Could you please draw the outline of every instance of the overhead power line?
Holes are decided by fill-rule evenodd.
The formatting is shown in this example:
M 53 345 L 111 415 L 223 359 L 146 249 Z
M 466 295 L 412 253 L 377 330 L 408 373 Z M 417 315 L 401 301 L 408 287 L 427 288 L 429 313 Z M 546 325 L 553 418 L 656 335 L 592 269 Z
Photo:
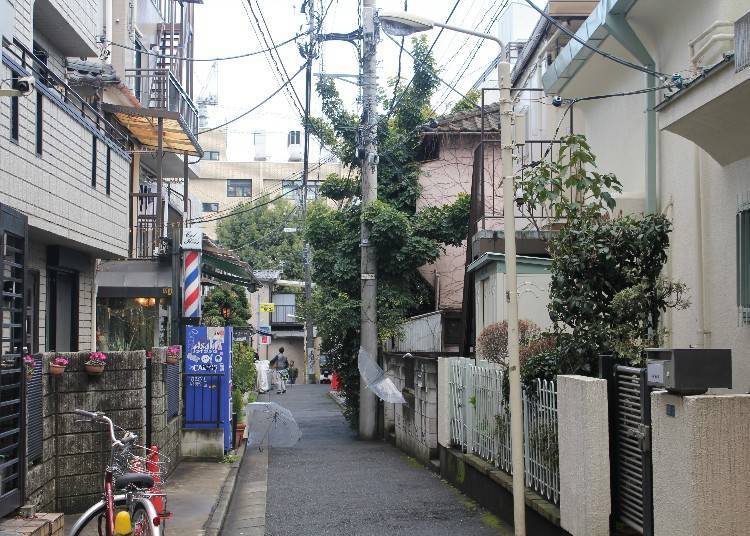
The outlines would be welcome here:
M 221 220 L 232 216 L 249 212 L 270 204 L 280 199 L 301 188 L 301 186 L 296 186 L 281 194 L 262 203 L 254 205 L 244 209 L 234 210 L 228 214 L 215 217 L 202 219 L 198 218 L 186 221 L 190 224 L 198 224 Z
M 203 134 L 209 132 L 222 128 L 248 115 L 262 106 L 283 90 L 286 86 L 290 84 L 294 78 L 298 75 L 305 69 L 304 63 L 298 70 L 279 87 L 273 92 L 259 103 L 248 110 L 237 116 L 217 126 L 199 131 L 199 134 Z
M 545 10 L 536 6 L 532 0 L 526 0 L 526 3 L 529 5 L 543 17 L 561 31 L 580 44 L 593 52 L 622 65 L 639 71 L 643 73 L 661 78 L 667 78 L 667 75 L 640 65 L 634 63 L 609 53 L 603 51 L 589 44 L 584 40 L 580 38 L 573 32 L 548 14 Z
M 262 54 L 277 49 L 295 41 L 301 37 L 305 36 L 307 32 L 296 35 L 271 47 L 255 51 L 229 56 L 209 58 L 195 58 L 167 55 L 136 48 L 131 46 L 113 42 L 109 43 L 113 46 L 133 51 L 152 56 L 169 59 L 181 60 L 191 62 L 209 62 L 229 60 L 239 59 Z

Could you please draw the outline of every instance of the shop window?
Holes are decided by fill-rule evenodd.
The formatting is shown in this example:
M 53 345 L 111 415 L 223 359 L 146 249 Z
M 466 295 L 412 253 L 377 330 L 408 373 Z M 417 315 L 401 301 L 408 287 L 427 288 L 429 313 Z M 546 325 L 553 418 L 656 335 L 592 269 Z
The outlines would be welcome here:
M 134 298 L 97 298 L 97 349 L 101 351 L 120 351 L 147 350 L 155 346 L 167 346 L 170 341 L 170 299 L 166 298 L 142 297 Z

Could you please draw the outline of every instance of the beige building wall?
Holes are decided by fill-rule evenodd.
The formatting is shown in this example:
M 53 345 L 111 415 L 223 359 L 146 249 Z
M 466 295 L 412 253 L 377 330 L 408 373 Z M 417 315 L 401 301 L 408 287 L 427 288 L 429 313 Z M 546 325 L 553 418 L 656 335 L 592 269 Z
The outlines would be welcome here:
M 733 392 L 750 392 L 750 325 L 742 325 L 737 305 L 737 250 L 736 215 L 739 201 L 750 197 L 750 157 L 723 166 L 693 142 L 666 130 L 677 109 L 687 102 L 708 102 L 730 88 L 726 78 L 736 75 L 732 64 L 690 89 L 689 93 L 660 110 L 657 115 L 657 185 L 659 209 L 673 222 L 668 260 L 663 275 L 684 282 L 688 286 L 691 305 L 687 310 L 670 310 L 663 317 L 667 346 L 731 348 L 733 355 Z M 646 96 L 636 95 L 577 103 L 574 108 L 575 131 L 587 135 L 601 172 L 614 172 L 623 183 L 624 193 L 618 199 L 618 209 L 625 213 L 640 213 L 646 208 L 643 200 L 646 183 Z M 717 21 L 734 21 L 750 10 L 750 3 L 727 0 L 705 2 L 701 0 L 643 0 L 635 3 L 627 16 L 628 21 L 655 61 L 659 72 L 678 73 L 689 78 L 696 68 L 692 63 L 688 43 Z M 643 89 L 646 85 L 643 73 L 623 67 L 597 55 L 592 55 L 564 89 L 562 95 L 569 98 Z M 530 103 L 528 107 L 530 118 L 536 112 L 550 117 L 529 120 L 530 130 L 541 124 L 538 132 L 546 137 L 560 120 L 550 120 L 561 112 L 550 105 Z M 721 58 L 721 52 L 734 49 L 734 41 L 717 41 L 698 65 L 709 65 Z M 603 50 L 635 62 L 634 58 L 611 35 L 600 44 Z M 526 85 L 539 88 L 545 64 L 539 63 Z M 730 131 L 720 133 L 729 144 L 743 139 Z M 668 92 L 658 91 L 656 101 L 661 102 Z M 567 117 L 560 132 L 567 133 Z M 735 77 L 747 79 L 747 71 Z
M 191 181 L 190 185 L 191 193 L 200 199 L 203 204 L 217 203 L 221 213 L 267 194 L 270 198 L 277 197 L 283 193 L 283 181 L 290 180 L 301 182 L 303 162 L 233 161 L 227 160 L 227 132 L 219 130 L 200 135 L 199 140 L 204 151 L 219 151 L 219 160 L 209 160 L 205 158 L 193 167 L 199 178 Z M 320 166 L 316 163 L 311 163 L 310 184 L 316 187 L 330 174 L 343 174 L 343 166 L 339 163 L 328 163 Z M 227 181 L 231 179 L 239 179 L 252 180 L 252 197 L 228 197 L 227 192 Z M 216 238 L 217 222 L 205 222 L 204 230 L 211 238 Z M 298 191 L 283 197 L 291 201 L 300 200 Z M 207 218 L 217 215 L 216 212 L 207 210 L 202 213 Z

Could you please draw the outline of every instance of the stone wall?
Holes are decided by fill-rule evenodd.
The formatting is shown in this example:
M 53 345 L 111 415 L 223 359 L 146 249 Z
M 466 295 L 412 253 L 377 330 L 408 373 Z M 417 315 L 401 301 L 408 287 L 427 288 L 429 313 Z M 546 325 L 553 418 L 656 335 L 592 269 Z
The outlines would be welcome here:
M 167 392 L 164 374 L 166 368 L 178 365 L 166 365 L 166 348 L 153 350 L 153 358 L 147 362 L 145 351 L 123 352 L 110 352 L 107 366 L 101 376 L 89 376 L 83 367 L 90 353 L 42 354 L 43 394 L 43 453 L 40 461 L 27 468 L 26 487 L 26 502 L 38 505 L 40 511 L 82 512 L 98 499 L 102 491 L 102 476 L 110 457 L 110 442 L 107 430 L 101 425 L 84 422 L 72 411 L 79 409 L 104 412 L 119 426 L 138 434 L 140 445 L 146 442 L 147 408 L 146 363 L 151 365 L 151 443 L 157 445 L 170 461 L 164 468 L 167 472 L 172 470 L 178 461 L 181 421 L 180 415 L 167 420 Z M 56 355 L 64 355 L 71 362 L 62 376 L 49 376 L 48 361 Z
M 166 363 L 166 348 L 153 348 L 150 361 L 151 401 L 150 412 L 151 444 L 159 447 L 162 461 L 166 464 L 162 467 L 167 473 L 171 472 L 179 461 L 182 414 L 182 404 L 178 404 L 179 410 L 177 415 L 169 419 L 168 410 L 168 393 L 166 379 L 168 367 L 179 367 L 180 365 L 170 365 Z M 183 388 L 180 383 L 180 394 Z
M 427 462 L 438 457 L 437 442 L 437 391 L 438 371 L 436 358 L 417 357 L 407 358 L 393 354 L 385 354 L 387 373 L 406 400 L 406 404 L 394 404 L 392 411 L 395 441 L 397 446 L 421 461 Z

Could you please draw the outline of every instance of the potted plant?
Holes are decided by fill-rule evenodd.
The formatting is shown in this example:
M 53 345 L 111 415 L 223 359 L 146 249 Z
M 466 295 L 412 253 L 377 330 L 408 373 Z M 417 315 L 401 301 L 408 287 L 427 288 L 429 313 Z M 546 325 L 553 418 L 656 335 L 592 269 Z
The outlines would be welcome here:
M 63 356 L 57 355 L 50 361 L 49 366 L 49 374 L 56 376 L 62 375 L 66 368 L 69 363 L 69 360 Z
M 90 375 L 100 375 L 103 371 L 106 365 L 107 357 L 105 353 L 99 352 L 91 352 L 88 361 L 85 362 L 85 368 L 86 372 Z
M 167 349 L 166 359 L 166 363 L 172 365 L 178 364 L 180 356 L 181 350 L 181 346 L 169 346 Z
M 29 355 L 24 355 L 23 360 L 24 368 L 27 380 L 31 379 L 33 375 L 35 367 L 35 360 L 33 356 Z
M 243 395 L 240 389 L 234 388 L 232 395 L 232 399 L 233 411 L 235 419 L 235 432 L 234 443 L 236 449 L 242 444 L 246 424 L 242 422 L 244 414 L 244 404 Z

